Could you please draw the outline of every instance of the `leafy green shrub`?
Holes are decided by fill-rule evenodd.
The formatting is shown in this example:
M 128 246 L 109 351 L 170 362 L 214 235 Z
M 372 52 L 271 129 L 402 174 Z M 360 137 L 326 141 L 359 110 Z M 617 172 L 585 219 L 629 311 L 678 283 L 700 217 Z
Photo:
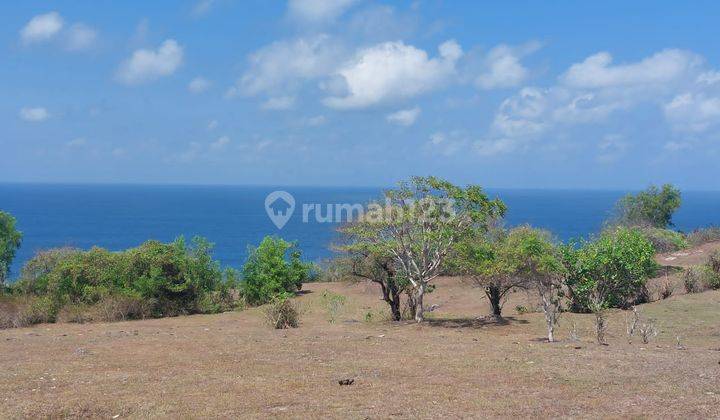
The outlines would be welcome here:
M 299 306 L 296 302 L 289 298 L 288 294 L 280 294 L 273 298 L 269 305 L 266 307 L 264 312 L 268 325 L 275 329 L 297 328 L 299 324 L 300 313 Z
M 64 248 L 40 252 L 24 266 L 19 283 L 13 286 L 13 291 L 22 294 L 39 296 L 50 300 L 57 316 L 58 308 L 64 308 L 63 317 L 71 319 L 112 321 L 119 320 L 224 310 L 233 295 L 229 292 L 236 282 L 236 275 L 231 272 L 222 273 L 217 262 L 210 257 L 211 245 L 203 238 L 195 238 L 191 246 L 187 245 L 182 237 L 171 243 L 148 241 L 138 247 L 119 252 L 112 252 L 96 247 L 86 251 Z M 71 309 L 74 304 L 79 308 Z
M 720 241 L 720 227 L 709 227 L 707 228 L 697 229 L 689 234 L 687 238 L 688 241 L 691 246 L 698 246 L 707 243 L 711 242 Z
M 654 259 L 654 250 L 652 245 L 645 237 L 639 229 L 620 227 L 615 229 L 606 231 L 595 240 L 567 246 L 563 248 L 563 259 L 568 273 L 566 281 L 572 302 L 572 309 L 576 311 L 587 312 L 594 308 L 598 310 L 610 307 L 625 307 L 643 292 L 646 280 L 656 274 L 657 264 Z
M 709 266 L 705 265 L 690 267 L 683 272 L 683 281 L 687 293 L 699 293 L 707 290 L 720 288 L 720 275 L 712 271 Z
M 269 302 L 277 296 L 286 293 L 293 293 L 300 289 L 303 283 L 311 276 L 311 265 L 301 261 L 301 254 L 294 244 L 277 237 L 268 237 L 264 238 L 258 247 L 250 250 L 249 256 L 243 268 L 243 280 L 241 288 L 245 300 L 252 305 L 259 305 Z
M 643 228 L 642 231 L 647 240 L 652 244 L 656 252 L 661 253 L 666 253 L 688 248 L 689 246 L 688 241 L 682 233 L 673 230 L 647 227 L 649 228 Z

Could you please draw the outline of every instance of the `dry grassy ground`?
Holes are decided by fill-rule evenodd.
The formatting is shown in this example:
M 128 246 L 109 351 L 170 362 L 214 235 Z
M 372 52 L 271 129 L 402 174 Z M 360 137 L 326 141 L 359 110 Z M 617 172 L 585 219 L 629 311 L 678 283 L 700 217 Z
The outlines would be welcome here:
M 366 284 L 311 284 L 300 298 L 304 313 L 299 329 L 271 330 L 265 326 L 261 308 L 231 313 L 105 324 L 58 324 L 0 331 L 0 417 L 215 417 L 336 417 L 340 418 L 537 416 L 552 417 L 720 417 L 720 291 L 677 296 L 641 307 L 644 315 L 657 319 L 661 334 L 648 345 L 627 341 L 623 311 L 610 314 L 609 346 L 595 345 L 592 333 L 592 315 L 564 314 L 558 333 L 561 343 L 544 343 L 544 323 L 542 313 L 516 314 L 515 305 L 532 306 L 532 300 L 522 293 L 515 294 L 506 305 L 507 323 L 503 325 L 477 318 L 489 310 L 481 292 L 456 278 L 439 279 L 437 291 L 428 296 L 428 303 L 440 305 L 425 325 L 364 320 L 368 311 L 376 320 L 384 307 L 374 286 Z M 321 293 L 326 289 L 348 298 L 332 323 Z M 658 257 L 662 264 L 684 265 L 702 260 L 698 252 L 668 260 Z M 580 343 L 568 339 L 573 323 L 580 335 Z M 355 378 L 353 386 L 338 386 L 338 379 Z

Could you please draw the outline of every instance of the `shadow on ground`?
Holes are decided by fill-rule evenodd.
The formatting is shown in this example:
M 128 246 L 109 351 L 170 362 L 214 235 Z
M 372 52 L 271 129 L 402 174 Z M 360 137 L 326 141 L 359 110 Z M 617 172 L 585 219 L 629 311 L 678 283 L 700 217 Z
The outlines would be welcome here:
M 513 324 L 528 324 L 527 320 L 510 317 L 497 318 L 493 317 L 486 317 L 476 318 L 469 317 L 465 318 L 442 318 L 426 319 L 427 325 L 446 328 L 483 328 L 493 326 L 503 326 Z

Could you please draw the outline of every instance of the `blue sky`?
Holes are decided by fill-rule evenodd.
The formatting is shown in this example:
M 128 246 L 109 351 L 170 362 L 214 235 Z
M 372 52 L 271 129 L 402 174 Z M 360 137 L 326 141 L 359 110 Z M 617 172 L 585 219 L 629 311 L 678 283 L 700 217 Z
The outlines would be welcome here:
M 104 1 L 5 2 L 0 8 L 0 128 L 0 182 L 73 182 L 309 185 L 387 185 L 411 175 L 435 174 L 460 183 L 477 183 L 491 187 L 542 188 L 640 188 L 652 183 L 673 182 L 686 189 L 720 189 L 717 163 L 720 157 L 720 58 L 717 2 L 607 1 L 602 2 L 548 1 L 496 2 L 420 0 L 416 1 L 328 0 L 255 1 L 249 0 L 198 0 L 189 1 L 118 2 Z

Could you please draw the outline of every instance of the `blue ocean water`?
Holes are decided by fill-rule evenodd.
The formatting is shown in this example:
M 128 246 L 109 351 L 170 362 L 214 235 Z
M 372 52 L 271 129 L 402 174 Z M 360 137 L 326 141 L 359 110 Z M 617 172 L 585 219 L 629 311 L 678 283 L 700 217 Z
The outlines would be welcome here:
M 382 188 L 329 187 L 176 186 L 0 184 L 0 210 L 10 212 L 18 221 L 19 228 L 24 234 L 23 243 L 11 268 L 11 277 L 17 275 L 23 263 L 39 250 L 61 246 L 87 248 L 97 245 L 114 251 L 136 246 L 148 239 L 170 241 L 180 235 L 190 238 L 195 235 L 203 236 L 215 243 L 214 256 L 225 266 L 240 267 L 246 258 L 248 246 L 257 244 L 265 235 L 275 234 L 298 242 L 306 258 L 315 261 L 332 256 L 329 246 L 335 237 L 336 224 L 320 223 L 310 214 L 309 223 L 303 223 L 302 204 L 366 203 L 379 197 Z M 527 223 L 548 229 L 563 240 L 580 237 L 599 231 L 604 220 L 611 214 L 615 201 L 626 192 L 619 191 L 541 190 L 489 189 L 488 194 L 501 198 L 508 206 L 507 222 L 511 225 Z M 683 191 L 683 206 L 674 218 L 677 229 L 685 231 L 708 225 L 720 225 L 720 192 L 701 192 Z M 286 190 L 294 196 L 296 204 L 292 218 L 280 231 L 266 215 L 265 198 L 271 191 Z

